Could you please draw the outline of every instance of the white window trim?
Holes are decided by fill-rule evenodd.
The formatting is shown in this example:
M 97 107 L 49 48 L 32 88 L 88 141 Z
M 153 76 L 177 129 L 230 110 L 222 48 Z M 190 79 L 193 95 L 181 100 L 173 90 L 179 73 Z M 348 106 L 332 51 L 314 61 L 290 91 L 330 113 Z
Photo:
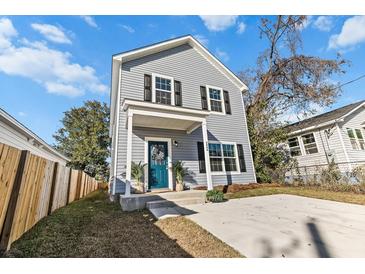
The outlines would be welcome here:
M 350 146 L 352 150 L 357 151 L 365 151 L 365 150 L 361 149 L 360 141 L 358 140 L 361 140 L 357 137 L 356 130 L 356 129 L 360 130 L 361 133 L 363 137 L 364 138 L 364 132 L 363 128 L 346 128 L 346 133 L 348 138 L 350 142 Z M 351 143 L 351 139 L 354 139 L 358 147 L 359 148 L 355 149 L 353 148 Z M 354 135 L 354 138 L 350 138 L 350 136 L 348 134 L 348 130 L 351 130 Z M 365 138 L 364 140 L 363 138 L 364 142 L 365 142 Z
M 175 104 L 175 100 L 174 83 L 174 78 L 169 76 L 164 75 L 155 73 L 152 73 L 152 102 L 156 103 L 156 89 L 155 85 L 156 81 L 156 77 L 159 77 L 171 80 L 171 105 L 174 106 Z M 168 92 L 170 91 L 166 91 L 164 92 Z
M 301 143 L 300 140 L 300 136 L 294 136 L 296 137 L 292 137 L 288 138 L 287 142 L 289 150 L 290 156 L 293 157 L 298 157 L 303 156 Z M 298 142 L 298 146 L 293 147 L 294 148 L 298 148 L 299 146 L 299 148 L 301 155 L 292 156 L 291 153 L 291 148 L 289 144 L 289 139 L 293 139 L 296 138 Z
M 308 133 L 300 135 L 301 136 L 296 136 L 288 138 L 287 143 L 288 143 L 289 151 L 290 151 L 289 141 L 288 140 L 290 139 L 297 138 L 298 140 L 300 150 L 301 154 L 302 155 L 292 156 L 290 157 L 299 157 L 309 155 L 313 155 L 319 153 L 319 148 L 316 135 L 315 132 L 308 132 Z M 316 145 L 317 151 L 316 153 L 312 153 L 310 154 L 306 153 L 305 146 L 302 136 L 307 135 L 309 134 L 313 134 L 314 140 Z
M 223 171 L 211 171 L 211 174 L 214 175 L 236 175 L 241 174 L 238 156 L 238 153 L 237 146 L 236 142 L 227 142 L 221 141 L 223 142 L 215 141 L 209 141 L 208 144 L 220 144 L 221 154 L 223 156 L 219 157 L 221 158 L 222 166 Z M 225 159 L 223 152 L 223 144 L 229 145 L 233 145 L 234 147 L 235 153 L 235 157 L 236 167 L 237 171 L 227 171 L 225 170 L 224 157 Z
M 300 143 L 302 143 L 303 148 L 302 155 L 311 155 L 319 153 L 319 149 L 317 141 L 315 132 L 311 132 L 304 134 L 300 136 Z M 317 152 L 315 153 L 307 154 L 305 148 L 305 144 L 304 144 L 302 136 L 306 135 L 310 135 L 308 134 L 313 134 L 314 142 L 316 146 L 317 150 Z
M 207 99 L 208 106 L 208 110 L 211 111 L 211 114 L 226 115 L 225 105 L 224 101 L 223 88 L 218 87 L 209 85 L 206 85 Z M 212 111 L 211 108 L 210 99 L 210 94 L 209 90 L 210 88 L 220 90 L 221 94 L 221 100 L 222 108 L 222 112 Z

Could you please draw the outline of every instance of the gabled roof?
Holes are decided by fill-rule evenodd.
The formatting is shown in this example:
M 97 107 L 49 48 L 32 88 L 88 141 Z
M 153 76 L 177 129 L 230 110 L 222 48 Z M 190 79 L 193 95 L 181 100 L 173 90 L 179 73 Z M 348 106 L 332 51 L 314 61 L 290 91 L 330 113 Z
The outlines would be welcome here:
M 248 89 L 248 87 L 228 68 L 211 53 L 200 43 L 191 35 L 183 36 L 167 40 L 157 43 L 138 48 L 113 55 L 112 60 L 112 71 L 110 103 L 111 113 L 111 117 L 110 121 L 111 125 L 114 124 L 116 102 L 118 99 L 117 92 L 119 83 L 118 82 L 120 70 L 119 69 L 122 63 L 160 52 L 186 44 L 188 44 L 195 49 L 214 66 L 222 73 L 236 86 L 242 91 Z
M 238 87 L 242 90 L 247 89 L 247 86 L 229 69 L 219 60 L 202 45 L 197 39 L 190 35 L 187 35 L 175 38 L 152 44 L 142 47 L 127 51 L 117 54 L 113 55 L 113 60 L 119 60 L 125 62 L 139 58 L 173 48 L 184 44 L 188 44 L 194 48 L 205 57 L 234 83 Z
M 365 100 L 363 100 L 358 102 L 344 106 L 340 108 L 315 116 L 295 123 L 289 125 L 285 128 L 292 132 L 301 131 L 312 128 L 317 128 L 323 126 L 343 120 L 347 116 L 361 107 L 365 105 Z

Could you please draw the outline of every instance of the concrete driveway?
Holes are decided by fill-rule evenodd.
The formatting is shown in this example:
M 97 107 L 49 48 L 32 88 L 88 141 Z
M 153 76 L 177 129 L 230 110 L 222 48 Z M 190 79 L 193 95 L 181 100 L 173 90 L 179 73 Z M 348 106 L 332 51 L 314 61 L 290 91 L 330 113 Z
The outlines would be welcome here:
M 191 219 L 247 257 L 365 257 L 365 206 L 323 200 L 290 195 L 273 195 L 238 199 L 233 199 L 223 203 L 184 206 L 198 213 L 186 217 Z

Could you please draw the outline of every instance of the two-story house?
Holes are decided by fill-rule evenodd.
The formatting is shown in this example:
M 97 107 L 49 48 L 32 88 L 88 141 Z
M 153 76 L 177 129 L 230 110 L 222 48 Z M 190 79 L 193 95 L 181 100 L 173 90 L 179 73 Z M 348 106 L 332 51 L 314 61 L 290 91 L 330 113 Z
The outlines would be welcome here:
M 247 89 L 246 85 L 194 38 L 188 35 L 114 55 L 112 59 L 112 73 L 110 135 L 112 139 L 111 172 L 112 179 L 110 186 L 112 195 L 122 193 L 129 195 L 132 182 L 131 173 L 131 163 L 145 162 L 144 183 L 147 190 L 165 189 L 174 190 L 174 180 L 172 164 L 179 160 L 183 162 L 189 173 L 185 178 L 185 183 L 192 188 L 199 185 L 205 185 L 211 190 L 215 184 L 248 183 L 256 181 L 246 121 L 242 92 Z
M 290 125 L 287 127 L 289 134 L 288 144 L 291 156 L 296 157 L 301 175 L 309 174 L 310 175 L 319 173 L 321 169 L 326 168 L 330 162 L 334 161 L 338 166 L 342 173 L 349 173 L 356 167 L 360 165 L 365 165 L 365 101 L 360 101 L 322 114 Z

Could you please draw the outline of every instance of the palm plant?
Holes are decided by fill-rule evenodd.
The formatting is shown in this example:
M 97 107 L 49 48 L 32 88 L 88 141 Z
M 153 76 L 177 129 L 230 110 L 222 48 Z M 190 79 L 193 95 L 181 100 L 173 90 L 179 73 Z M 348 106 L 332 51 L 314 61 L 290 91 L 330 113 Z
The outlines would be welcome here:
M 141 161 L 137 164 L 134 162 L 132 162 L 131 167 L 131 174 L 132 178 L 136 180 L 137 186 L 141 192 L 144 192 L 143 188 L 143 184 L 141 181 L 142 178 L 144 174 L 144 167 L 148 164 L 142 164 L 142 161 Z
M 183 190 L 184 186 L 184 178 L 188 173 L 187 168 L 185 168 L 183 163 L 182 161 L 178 161 L 173 164 L 173 170 L 175 175 L 176 181 L 176 190 Z

